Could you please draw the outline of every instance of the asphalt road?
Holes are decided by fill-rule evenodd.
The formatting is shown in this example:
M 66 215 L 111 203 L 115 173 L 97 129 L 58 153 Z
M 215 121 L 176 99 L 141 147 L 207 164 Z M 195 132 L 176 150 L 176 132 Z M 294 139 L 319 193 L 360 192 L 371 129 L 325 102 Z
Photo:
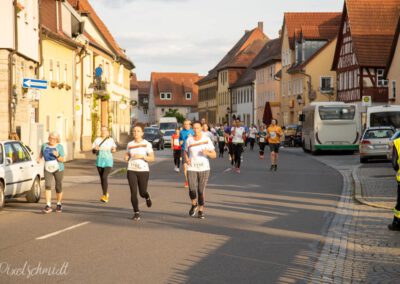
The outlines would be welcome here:
M 166 160 L 169 155 L 167 151 L 155 153 L 162 161 L 152 165 L 149 190 L 152 194 L 153 206 L 149 210 L 141 199 L 141 222 L 130 221 L 132 214 L 130 194 L 125 176 L 117 176 L 110 179 L 110 201 L 107 205 L 99 202 L 101 191 L 93 161 L 78 161 L 67 164 L 64 212 L 45 215 L 40 212 L 44 205 L 43 198 L 40 204 L 27 204 L 23 198 L 8 202 L 5 210 L 0 215 L 0 283 L 20 283 L 26 281 L 37 283 L 63 282 L 69 283 L 291 283 L 308 279 L 323 244 L 325 234 L 334 214 L 336 205 L 342 190 L 342 178 L 339 173 L 298 150 L 290 150 L 281 152 L 280 165 L 277 172 L 269 172 L 268 160 L 259 160 L 256 152 L 245 151 L 241 174 L 230 172 L 228 159 L 218 159 L 212 162 L 212 173 L 206 195 L 206 220 L 188 217 L 190 204 L 187 190 L 183 188 L 183 175 L 173 172 L 172 159 Z M 59 269 L 45 274 L 46 270 L 54 267 Z M 117 163 L 117 168 L 124 163 Z

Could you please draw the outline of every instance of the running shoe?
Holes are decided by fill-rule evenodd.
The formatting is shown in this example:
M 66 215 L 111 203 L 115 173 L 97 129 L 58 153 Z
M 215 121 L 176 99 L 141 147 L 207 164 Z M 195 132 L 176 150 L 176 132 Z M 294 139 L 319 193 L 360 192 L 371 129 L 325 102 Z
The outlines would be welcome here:
M 59 213 L 63 212 L 62 211 L 62 205 L 61 204 L 57 204 L 56 208 L 56 212 Z
M 135 212 L 133 218 L 132 216 L 132 220 L 137 221 L 141 220 L 140 219 L 140 213 L 139 212 Z
M 150 194 L 149 195 L 149 196 L 146 200 L 146 204 L 149 209 L 152 205 L 152 202 Z
M 107 193 L 106 195 L 102 195 L 101 199 L 99 200 L 104 203 L 108 203 L 109 201 L 109 194 Z
M 197 203 L 196 205 L 192 205 L 190 211 L 189 210 L 189 215 L 193 217 L 193 215 L 194 217 L 198 208 L 198 207 Z
M 236 173 L 240 174 L 240 168 L 236 168 Z
M 205 219 L 205 215 L 203 211 L 199 211 L 198 214 L 198 218 L 201 219 Z
M 50 206 L 46 205 L 44 209 L 41 211 L 46 214 L 47 214 L 52 212 L 53 210 Z
M 185 188 L 188 188 L 189 186 L 188 182 L 186 181 L 184 185 Z

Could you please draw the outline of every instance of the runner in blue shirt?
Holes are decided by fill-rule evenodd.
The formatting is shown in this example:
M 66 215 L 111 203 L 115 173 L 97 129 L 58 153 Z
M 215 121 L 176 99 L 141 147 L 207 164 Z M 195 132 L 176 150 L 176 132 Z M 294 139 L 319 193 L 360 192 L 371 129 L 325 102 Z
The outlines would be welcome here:
M 180 144 L 182 148 L 182 152 L 183 166 L 185 178 L 185 188 L 188 188 L 187 171 L 187 161 L 186 161 L 184 153 L 186 148 L 186 141 L 188 137 L 193 136 L 194 136 L 194 132 L 192 128 L 191 127 L 191 121 L 189 120 L 185 120 L 184 123 L 183 128 L 180 133 L 179 140 Z

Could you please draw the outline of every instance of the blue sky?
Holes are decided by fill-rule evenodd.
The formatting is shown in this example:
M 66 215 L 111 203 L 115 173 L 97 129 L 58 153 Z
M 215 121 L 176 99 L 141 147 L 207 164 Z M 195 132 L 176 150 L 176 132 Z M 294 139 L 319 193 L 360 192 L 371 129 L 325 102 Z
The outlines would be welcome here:
M 245 30 L 249 30 L 257 26 L 258 21 L 264 21 L 264 31 L 269 38 L 276 38 L 281 27 L 284 12 L 321 11 L 341 11 L 343 6 L 343 0 L 202 0 L 90 0 L 91 4 L 110 30 L 122 48 L 126 49 L 128 55 L 136 65 L 135 71 L 139 80 L 149 80 L 151 71 L 166 72 L 195 72 L 205 75 L 218 62 L 243 34 Z

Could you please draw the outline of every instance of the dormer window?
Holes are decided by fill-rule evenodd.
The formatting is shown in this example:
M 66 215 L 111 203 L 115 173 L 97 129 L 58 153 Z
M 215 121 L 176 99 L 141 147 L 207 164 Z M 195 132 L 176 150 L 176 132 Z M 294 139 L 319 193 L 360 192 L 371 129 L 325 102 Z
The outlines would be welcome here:
M 160 93 L 160 99 L 163 100 L 171 100 L 172 98 L 172 94 L 169 92 L 164 92 Z
M 190 92 L 186 92 L 185 95 L 186 100 L 191 100 L 192 98 L 192 93 Z

